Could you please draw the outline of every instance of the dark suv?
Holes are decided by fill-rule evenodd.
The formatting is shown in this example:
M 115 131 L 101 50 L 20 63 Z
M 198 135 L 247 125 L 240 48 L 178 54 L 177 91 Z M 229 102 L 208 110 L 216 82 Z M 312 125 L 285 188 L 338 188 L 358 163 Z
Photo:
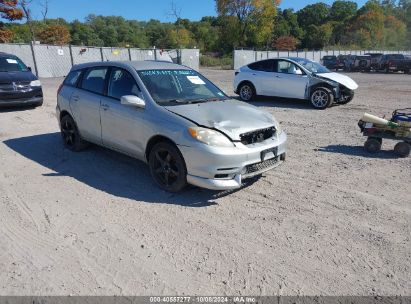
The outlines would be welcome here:
M 337 65 L 338 61 L 336 56 L 332 55 L 326 55 L 325 57 L 324 55 L 321 61 L 323 66 L 324 66 L 329 69 L 337 69 Z
M 41 106 L 43 103 L 43 95 L 41 83 L 35 75 L 31 71 L 17 56 L 0 52 L 0 106 L 11 106 L 20 105 Z

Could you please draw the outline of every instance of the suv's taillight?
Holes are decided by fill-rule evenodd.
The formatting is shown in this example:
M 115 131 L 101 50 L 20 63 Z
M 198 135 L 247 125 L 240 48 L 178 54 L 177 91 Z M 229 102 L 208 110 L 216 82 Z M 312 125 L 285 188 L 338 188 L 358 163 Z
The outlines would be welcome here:
M 57 95 L 59 95 L 61 90 L 62 90 L 63 86 L 63 83 L 61 83 L 57 91 Z

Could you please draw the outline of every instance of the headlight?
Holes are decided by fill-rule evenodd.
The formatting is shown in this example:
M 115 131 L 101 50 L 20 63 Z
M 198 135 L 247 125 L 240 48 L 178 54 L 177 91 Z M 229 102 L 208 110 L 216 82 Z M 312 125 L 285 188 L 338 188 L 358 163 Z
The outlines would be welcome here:
M 31 81 L 30 84 L 31 87 L 40 87 L 41 85 L 41 84 L 40 80 L 33 80 L 35 81 Z
M 283 131 L 281 126 L 279 122 L 276 120 L 275 121 L 275 127 L 277 132 L 277 136 L 281 135 Z
M 233 144 L 227 137 L 220 133 L 216 131 L 209 129 L 198 127 L 193 127 L 188 129 L 190 135 L 195 139 L 201 142 L 211 146 L 222 147 L 231 147 L 235 146 Z

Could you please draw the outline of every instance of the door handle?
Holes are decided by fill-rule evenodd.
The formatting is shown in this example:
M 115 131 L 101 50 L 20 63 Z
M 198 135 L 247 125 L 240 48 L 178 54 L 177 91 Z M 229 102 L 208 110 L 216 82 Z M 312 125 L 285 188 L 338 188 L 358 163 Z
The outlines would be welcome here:
M 277 78 L 281 78 L 282 77 L 278 75 L 274 76 Z
M 110 106 L 106 104 L 102 104 L 101 107 L 104 111 L 107 111 L 110 107 Z
M 80 99 L 79 96 L 74 96 L 72 97 L 73 101 L 78 101 Z

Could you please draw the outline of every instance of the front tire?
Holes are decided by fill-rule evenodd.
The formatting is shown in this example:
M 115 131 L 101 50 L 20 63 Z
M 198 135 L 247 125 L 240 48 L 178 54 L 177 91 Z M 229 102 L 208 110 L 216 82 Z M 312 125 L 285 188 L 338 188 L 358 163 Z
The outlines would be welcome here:
M 323 87 L 319 87 L 319 88 L 314 89 L 312 93 L 311 92 L 310 101 L 312 106 L 316 109 L 322 110 L 327 108 L 328 107 L 332 104 L 334 100 L 334 95 L 333 97 L 332 91 L 327 88 Z
M 241 84 L 238 91 L 241 100 L 246 102 L 250 101 L 254 99 L 256 95 L 256 92 L 254 86 L 250 83 L 246 82 L 246 83 Z
M 376 153 L 380 151 L 381 149 L 382 144 L 382 140 L 378 138 L 368 138 L 364 145 L 365 150 L 370 153 Z
M 73 119 L 70 115 L 65 115 L 61 120 L 60 125 L 62 138 L 63 140 L 64 146 L 68 149 L 75 152 L 78 152 L 85 149 L 88 145 L 88 143 L 82 139 L 79 133 L 76 125 Z
M 160 142 L 153 147 L 149 155 L 149 166 L 152 177 L 158 186 L 165 191 L 175 193 L 184 189 L 187 184 L 187 171 L 184 159 L 177 147 L 171 143 L 165 142 Z

